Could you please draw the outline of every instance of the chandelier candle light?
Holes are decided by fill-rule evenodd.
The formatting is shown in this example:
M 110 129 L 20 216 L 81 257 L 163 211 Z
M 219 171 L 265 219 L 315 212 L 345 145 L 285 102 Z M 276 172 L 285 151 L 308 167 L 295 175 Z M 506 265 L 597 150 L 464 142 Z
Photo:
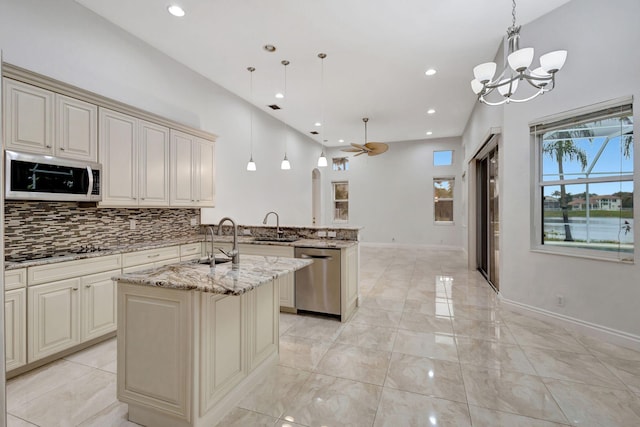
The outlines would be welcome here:
M 516 26 L 516 16 L 515 12 L 516 2 L 513 0 L 512 13 L 512 25 L 507 30 L 508 53 L 506 56 L 507 60 L 503 71 L 498 77 L 494 78 L 497 66 L 496 62 L 489 62 L 478 65 L 473 70 L 474 78 L 471 82 L 471 87 L 480 102 L 493 106 L 513 102 L 525 102 L 533 99 L 539 95 L 553 90 L 555 86 L 555 75 L 564 65 L 567 55 L 567 50 L 560 50 L 547 53 L 540 57 L 540 66 L 531 72 L 530 68 L 534 55 L 533 47 L 519 49 L 520 26 Z M 520 99 L 512 97 L 518 88 L 518 83 L 523 80 L 536 90 L 533 94 Z M 485 97 L 492 93 L 496 88 L 503 98 L 496 101 L 489 101 Z
M 321 153 L 317 163 L 317 167 L 327 167 L 328 164 L 327 159 L 324 153 L 324 142 L 327 142 L 324 139 L 324 131 L 325 127 L 324 114 L 324 60 L 327 55 L 323 53 L 319 53 L 318 56 L 321 60 L 321 114 L 322 136 L 323 140 Z
M 286 154 L 287 142 L 286 121 L 285 123 L 283 119 L 284 129 L 284 137 L 285 153 L 284 158 L 281 163 L 281 170 L 290 170 L 291 166 Z M 291 62 L 284 60 L 280 62 L 284 67 L 284 91 L 283 93 L 285 100 L 287 95 L 287 75 L 286 68 Z
M 253 143 L 253 105 L 251 105 L 250 108 L 250 159 L 246 166 L 247 171 L 256 171 L 256 164 L 253 159 L 252 155 Z M 253 104 L 253 73 L 256 69 L 253 67 L 248 67 L 247 69 L 250 73 L 250 95 L 251 103 Z

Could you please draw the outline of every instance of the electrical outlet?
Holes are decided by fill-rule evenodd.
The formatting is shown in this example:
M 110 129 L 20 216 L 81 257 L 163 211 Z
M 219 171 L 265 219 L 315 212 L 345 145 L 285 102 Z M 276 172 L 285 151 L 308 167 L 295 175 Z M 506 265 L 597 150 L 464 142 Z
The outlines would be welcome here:
M 562 307 L 564 307 L 565 303 L 565 299 L 563 295 L 559 294 L 557 295 L 556 296 L 556 302 L 557 306 Z
M 192 217 L 190 221 L 190 225 L 193 226 L 197 226 L 198 224 L 198 218 L 196 217 Z
M 327 232 L 325 231 L 318 231 L 317 234 L 318 237 L 325 237 L 327 236 Z
M 248 236 L 249 236 L 253 233 L 251 233 L 251 229 L 245 228 L 243 230 L 243 235 Z
M 131 219 L 129 224 L 130 228 L 130 230 L 136 230 L 137 224 L 136 225 L 136 220 L 132 219 Z
M 335 238 L 337 235 L 338 234 L 334 231 L 328 231 L 327 234 L 327 236 L 331 238 Z

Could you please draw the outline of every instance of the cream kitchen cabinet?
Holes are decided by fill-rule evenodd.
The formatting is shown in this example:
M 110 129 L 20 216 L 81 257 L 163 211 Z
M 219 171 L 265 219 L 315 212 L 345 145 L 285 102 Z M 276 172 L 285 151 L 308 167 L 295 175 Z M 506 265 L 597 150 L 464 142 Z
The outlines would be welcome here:
M 27 359 L 29 363 L 72 347 L 115 330 L 117 326 L 115 322 L 115 284 L 109 278 L 121 272 L 121 254 L 62 262 L 27 268 L 28 285 L 27 292 Z
M 120 206 L 124 207 L 151 206 L 169 206 L 169 129 L 134 117 L 100 107 L 99 114 L 100 132 L 99 136 L 100 154 L 99 158 L 103 166 L 103 200 L 100 206 Z
M 6 148 L 18 151 L 56 156 L 80 160 L 97 161 L 97 106 L 86 102 L 31 85 L 5 78 L 3 82 L 4 88 L 5 134 Z
M 176 130 L 171 130 L 170 196 L 170 206 L 214 207 L 215 198 L 214 171 L 214 146 L 213 142 Z
M 283 257 L 294 258 L 294 248 L 290 246 L 268 245 L 256 244 L 239 244 L 240 256 L 244 254 L 253 255 L 260 255 L 268 257 Z M 295 312 L 295 274 L 290 274 L 279 279 L 279 284 L 280 294 L 279 298 L 280 302 L 280 310 L 287 312 Z
M 202 243 L 198 242 L 199 243 L 184 244 L 180 246 L 180 261 L 184 261 L 198 259 L 202 256 Z
M 26 316 L 26 269 L 18 269 L 5 272 L 5 350 L 6 370 L 8 371 L 22 366 L 27 363 L 26 328 L 27 321 Z
M 179 245 L 166 247 L 151 249 L 127 253 L 123 254 L 123 273 L 129 273 L 153 268 L 161 266 L 180 262 L 181 248 Z

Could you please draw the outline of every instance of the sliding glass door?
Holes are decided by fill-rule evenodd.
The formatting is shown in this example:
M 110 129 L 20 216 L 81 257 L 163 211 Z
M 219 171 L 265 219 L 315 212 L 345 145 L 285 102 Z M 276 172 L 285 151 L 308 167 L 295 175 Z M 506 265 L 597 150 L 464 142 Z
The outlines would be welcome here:
M 477 245 L 476 249 L 478 269 L 495 289 L 499 291 L 499 262 L 500 250 L 499 241 L 500 228 L 499 205 L 499 173 L 498 150 L 497 145 L 481 156 L 476 159 L 476 202 L 477 210 L 476 215 Z

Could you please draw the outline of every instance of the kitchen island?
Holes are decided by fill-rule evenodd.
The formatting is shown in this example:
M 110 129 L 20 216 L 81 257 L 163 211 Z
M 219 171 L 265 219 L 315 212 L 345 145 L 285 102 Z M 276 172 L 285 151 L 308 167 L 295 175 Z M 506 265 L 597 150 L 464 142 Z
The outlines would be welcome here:
M 120 275 L 114 278 L 118 283 L 118 359 L 117 398 L 129 405 L 129 420 L 147 426 L 214 426 L 236 403 L 278 361 L 279 329 L 279 282 L 288 278 L 293 272 L 310 264 L 310 260 L 244 255 L 237 267 L 230 263 L 217 265 L 212 269 L 208 264 L 184 263 L 169 265 L 151 270 Z

